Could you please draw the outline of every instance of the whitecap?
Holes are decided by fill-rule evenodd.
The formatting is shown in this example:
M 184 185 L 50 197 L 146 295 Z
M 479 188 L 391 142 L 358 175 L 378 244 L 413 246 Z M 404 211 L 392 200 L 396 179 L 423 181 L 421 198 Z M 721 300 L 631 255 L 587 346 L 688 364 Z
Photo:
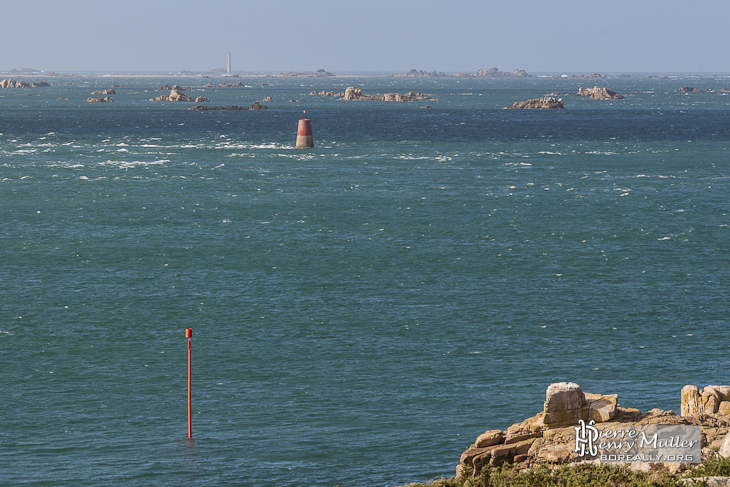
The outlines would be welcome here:
M 289 149 L 294 148 L 290 145 L 288 145 L 273 143 L 251 144 L 241 143 L 228 143 L 224 144 L 221 144 L 216 147 L 226 149 Z

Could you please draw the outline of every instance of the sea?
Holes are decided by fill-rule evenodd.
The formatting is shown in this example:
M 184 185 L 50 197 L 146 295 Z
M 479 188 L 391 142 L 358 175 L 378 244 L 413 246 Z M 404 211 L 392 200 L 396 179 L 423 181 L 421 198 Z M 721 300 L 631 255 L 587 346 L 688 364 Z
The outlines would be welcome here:
M 43 78 L 51 87 L 0 90 L 0 486 L 394 486 L 452 476 L 462 452 L 485 430 L 504 429 L 540 412 L 550 383 L 575 381 L 587 392 L 618 395 L 621 407 L 678 409 L 684 385 L 730 384 L 730 291 L 730 92 L 730 76 L 535 77 L 518 79 L 360 77 L 310 78 L 265 77 L 205 78 L 172 74 L 152 76 L 84 76 Z M 193 103 L 151 102 L 165 83 L 211 99 L 209 106 L 247 105 L 271 96 L 267 111 L 192 111 Z M 343 91 L 350 85 L 369 93 L 427 92 L 436 99 L 418 102 L 345 101 L 309 94 L 313 91 Z M 553 94 L 564 99 L 563 110 L 508 110 L 511 103 Z M 595 100 L 567 95 L 598 84 L 626 96 L 623 100 Z M 192 439 L 187 436 L 188 328 L 192 328 Z M 310 118 L 315 148 L 295 149 L 298 119 Z M 114 88 L 113 103 L 86 103 L 93 91 Z M 240 87 L 204 86 L 241 80 Z

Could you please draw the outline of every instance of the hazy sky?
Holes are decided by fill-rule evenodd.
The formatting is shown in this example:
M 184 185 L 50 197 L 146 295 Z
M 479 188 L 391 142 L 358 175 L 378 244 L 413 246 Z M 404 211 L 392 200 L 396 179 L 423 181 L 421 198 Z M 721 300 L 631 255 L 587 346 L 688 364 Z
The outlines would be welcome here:
M 449 0 L 336 0 L 225 0 L 191 1 L 125 0 L 116 2 L 84 0 L 0 0 L 0 30 L 4 42 L 0 52 L 0 71 L 24 68 L 58 71 L 199 71 L 225 67 L 229 50 L 232 54 L 233 70 L 258 72 L 307 71 L 323 68 L 332 72 L 372 71 L 403 72 L 413 68 L 426 71 L 473 72 L 480 68 L 519 69 L 534 72 L 730 72 L 730 0 Z

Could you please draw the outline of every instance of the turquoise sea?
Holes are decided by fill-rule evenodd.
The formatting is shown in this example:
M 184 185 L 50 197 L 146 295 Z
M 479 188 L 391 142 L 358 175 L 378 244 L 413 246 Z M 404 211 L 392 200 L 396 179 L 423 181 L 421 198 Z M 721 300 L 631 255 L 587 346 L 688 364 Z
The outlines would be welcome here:
M 730 257 L 730 93 L 730 77 L 638 77 L 597 80 L 563 79 L 242 78 L 244 88 L 199 88 L 219 79 L 103 77 L 47 78 L 52 87 L 0 91 L 0 486 L 392 486 L 452 475 L 461 453 L 486 429 L 505 428 L 540 411 L 549 383 L 574 380 L 587 392 L 617 393 L 622 407 L 677 409 L 683 385 L 728 384 Z M 188 111 L 191 104 L 148 101 L 162 84 L 179 84 L 216 105 L 247 105 L 271 95 L 267 111 Z M 414 103 L 350 102 L 308 95 L 312 90 L 343 90 L 358 85 L 365 93 L 422 91 L 440 99 Z M 508 104 L 560 91 L 565 110 L 504 110 Z M 193 328 L 193 440 L 187 439 L 187 328 Z M 628 96 L 625 100 L 593 101 L 564 95 L 598 84 Z M 297 122 L 304 109 L 312 121 L 315 149 L 294 150 Z M 117 85 L 113 103 L 84 103 L 92 92 Z M 714 91 L 678 94 L 683 85 Z

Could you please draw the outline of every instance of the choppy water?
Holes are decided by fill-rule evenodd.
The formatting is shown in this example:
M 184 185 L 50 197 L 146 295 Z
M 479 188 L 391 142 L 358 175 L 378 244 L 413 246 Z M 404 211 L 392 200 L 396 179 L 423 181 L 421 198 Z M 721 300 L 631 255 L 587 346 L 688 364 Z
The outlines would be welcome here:
M 215 105 L 248 104 L 272 95 L 268 111 L 189 112 L 180 105 L 148 102 L 162 83 L 196 86 L 210 80 L 75 78 L 50 80 L 50 89 L 0 90 L 0 485 L 68 486 L 267 485 L 390 486 L 452 474 L 461 453 L 484 429 L 504 428 L 539 411 L 550 382 L 574 380 L 589 392 L 617 393 L 623 407 L 678 409 L 681 386 L 727 383 L 730 190 L 730 97 L 723 93 L 674 93 L 679 87 L 730 88 L 730 79 L 616 79 L 597 82 L 630 97 L 602 102 L 565 97 L 565 111 L 504 111 L 512 102 L 596 83 L 574 80 L 243 79 L 248 88 L 197 89 Z M 408 104 L 339 101 L 307 95 L 311 90 L 342 90 L 352 84 L 367 92 L 420 91 L 436 94 L 441 100 Z M 186 440 L 186 327 L 193 327 L 194 441 Z M 312 119 L 316 149 L 294 150 L 297 119 L 304 108 Z M 84 104 L 91 91 L 126 83 L 108 104 Z

